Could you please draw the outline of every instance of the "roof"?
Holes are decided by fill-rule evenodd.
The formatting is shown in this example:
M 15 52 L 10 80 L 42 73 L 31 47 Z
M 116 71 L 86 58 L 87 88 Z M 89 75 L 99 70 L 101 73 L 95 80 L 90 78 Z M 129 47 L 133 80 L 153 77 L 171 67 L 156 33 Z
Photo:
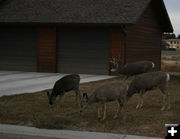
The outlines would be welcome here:
M 83 23 L 94 24 L 92 23 L 99 24 L 135 24 L 138 18 L 142 13 L 148 4 L 152 0 L 0 0 L 0 23 L 62 23 Z M 158 0 L 153 0 L 156 1 Z

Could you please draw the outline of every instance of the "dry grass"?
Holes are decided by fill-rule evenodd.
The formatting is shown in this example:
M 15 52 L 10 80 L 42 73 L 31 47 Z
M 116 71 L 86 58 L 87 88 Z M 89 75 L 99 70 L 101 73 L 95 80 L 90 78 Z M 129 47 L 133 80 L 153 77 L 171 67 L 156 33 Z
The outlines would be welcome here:
M 180 123 L 180 84 L 180 77 L 173 77 L 169 85 L 168 89 L 170 93 L 172 109 L 169 111 L 161 112 L 160 109 L 162 105 L 162 97 L 160 92 L 156 90 L 150 92 L 145 95 L 145 101 L 144 108 L 140 110 L 136 110 L 135 108 L 138 101 L 138 95 L 133 96 L 128 103 L 128 107 L 127 120 L 125 121 L 122 120 L 122 116 L 123 112 L 117 120 L 113 120 L 113 116 L 115 112 L 117 105 L 115 102 L 109 103 L 107 109 L 107 119 L 104 121 L 99 121 L 97 118 L 96 110 L 94 105 L 91 106 L 80 115 L 79 110 L 75 102 L 75 96 L 73 92 L 71 92 L 65 95 L 62 106 L 59 106 L 58 99 L 54 108 L 52 109 L 49 107 L 47 97 L 45 92 L 41 92 L 29 94 L 25 94 L 12 96 L 5 96 L 0 98 L 0 122 L 3 123 L 24 125 L 33 126 L 41 128 L 69 129 L 76 130 L 82 130 L 95 131 L 108 132 L 130 134 L 142 135 L 151 136 L 157 136 L 164 137 L 165 132 L 164 125 L 166 123 Z M 86 92 L 89 94 L 91 94 L 93 90 L 102 85 L 114 81 L 121 81 L 121 77 L 113 79 L 83 84 L 80 87 L 82 92 Z
M 180 72 L 180 62 L 175 62 L 177 63 L 168 64 L 162 63 L 161 68 L 163 71 L 168 72 Z
M 168 51 L 162 54 L 162 62 L 161 69 L 166 72 L 180 73 L 180 50 L 176 51 L 178 52 L 168 52 Z

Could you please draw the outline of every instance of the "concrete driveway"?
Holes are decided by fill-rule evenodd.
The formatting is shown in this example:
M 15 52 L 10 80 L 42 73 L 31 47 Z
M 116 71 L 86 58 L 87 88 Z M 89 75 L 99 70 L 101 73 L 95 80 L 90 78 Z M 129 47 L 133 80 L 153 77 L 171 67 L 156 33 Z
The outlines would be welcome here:
M 19 94 L 26 93 L 30 93 L 44 90 L 52 88 L 55 82 L 55 81 L 68 74 L 60 73 L 45 73 L 31 72 L 13 71 L 0 71 L 0 96 L 9 95 Z M 94 81 L 98 81 L 99 80 L 112 78 L 115 76 L 101 75 L 96 75 L 80 74 L 81 80 L 80 82 L 82 83 Z

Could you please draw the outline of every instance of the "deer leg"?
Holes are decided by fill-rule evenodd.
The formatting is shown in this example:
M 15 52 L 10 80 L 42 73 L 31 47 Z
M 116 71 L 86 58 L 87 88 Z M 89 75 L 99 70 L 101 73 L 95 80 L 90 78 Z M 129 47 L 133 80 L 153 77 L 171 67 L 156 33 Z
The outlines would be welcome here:
M 166 107 L 166 103 L 165 100 L 166 102 L 166 97 L 164 93 L 163 95 L 163 99 L 164 103 L 161 109 L 161 111 L 164 111 Z
M 140 107 L 141 99 L 140 99 L 136 107 L 136 109 L 139 109 Z
M 144 91 L 142 91 L 140 95 L 141 99 L 140 101 L 140 105 L 139 108 L 142 108 L 144 103 Z
M 61 107 L 63 99 L 64 94 L 60 94 L 62 95 L 59 95 L 59 101 Z
M 139 109 L 140 103 L 140 99 L 136 107 L 136 109 Z
M 117 118 L 119 113 L 121 112 L 122 106 L 123 106 L 121 101 L 120 100 L 116 101 L 118 102 L 117 105 L 118 103 L 117 111 L 113 118 L 114 119 L 116 119 Z
M 106 118 L 106 103 L 104 103 L 103 106 L 103 120 L 107 119 Z
M 166 109 L 169 110 L 170 110 L 171 106 L 170 108 L 170 99 L 169 94 L 165 88 L 164 91 L 166 98 Z
M 76 104 L 78 104 L 78 93 L 79 92 L 75 91 L 75 96 L 76 94 L 75 99 Z
M 136 109 L 142 108 L 143 106 L 144 100 L 144 96 L 143 98 L 144 91 L 141 91 L 140 94 L 140 99 L 136 107 Z
M 165 93 L 163 88 L 160 88 L 160 90 L 163 95 L 163 105 L 161 109 L 161 111 L 164 111 L 166 107 L 166 93 Z
M 125 99 L 123 102 L 124 112 L 123 119 L 125 122 L 127 115 L 127 101 Z
M 100 110 L 100 103 L 97 103 L 96 106 L 98 119 L 102 118 L 101 117 Z
M 74 91 L 76 95 L 76 96 L 75 100 L 77 105 L 81 105 L 80 104 L 81 97 L 79 89 L 75 89 Z
M 166 94 L 167 96 L 166 95 L 167 99 L 167 110 L 170 110 L 171 109 L 170 102 L 170 98 L 168 93 Z
M 167 108 L 169 111 L 170 107 L 170 100 L 168 92 L 167 93 L 166 89 L 162 88 L 160 88 L 161 93 L 162 91 L 163 97 L 164 105 L 162 106 L 161 111 L 163 111 Z

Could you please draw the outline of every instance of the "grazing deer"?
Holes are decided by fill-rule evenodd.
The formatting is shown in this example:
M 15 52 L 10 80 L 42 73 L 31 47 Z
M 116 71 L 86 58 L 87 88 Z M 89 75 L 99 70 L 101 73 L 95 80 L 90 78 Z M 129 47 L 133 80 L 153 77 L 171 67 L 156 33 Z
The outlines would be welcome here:
M 132 76 L 148 72 L 153 72 L 151 71 L 155 68 L 155 64 L 151 61 L 140 61 L 132 63 L 129 63 L 123 66 L 120 66 L 118 60 L 116 60 L 115 57 L 112 61 L 111 59 L 111 64 L 112 62 L 115 68 L 110 70 L 112 71 L 110 72 L 115 72 L 117 71 L 118 73 L 126 75 L 126 79 L 130 78 L 128 77 L 131 76 Z
M 52 107 L 54 103 L 57 96 L 59 95 L 60 97 L 60 103 L 62 99 L 62 98 L 66 92 L 73 90 L 76 94 L 76 101 L 78 104 L 77 98 L 79 95 L 79 102 L 81 98 L 79 89 L 80 77 L 79 75 L 75 74 L 70 74 L 72 75 L 67 75 L 63 77 L 57 81 L 55 82 L 51 95 L 47 90 L 47 94 L 49 101 L 49 103 Z
M 100 108 L 103 104 L 103 120 L 105 120 L 106 116 L 106 103 L 112 101 L 116 101 L 118 102 L 118 106 L 116 114 L 114 115 L 114 119 L 118 117 L 118 115 L 120 112 L 122 107 L 124 107 L 124 111 L 125 110 L 123 119 L 125 120 L 126 118 L 126 111 L 127 107 L 126 98 L 126 94 L 128 89 L 128 85 L 125 83 L 121 83 L 115 82 L 117 83 L 113 83 L 107 84 L 105 85 L 100 87 L 94 91 L 90 97 L 85 93 L 83 95 L 82 103 L 81 107 L 80 112 L 84 111 L 86 108 L 94 103 L 97 103 L 96 107 L 97 109 L 98 118 L 100 119 L 101 117 L 100 112 Z
M 170 109 L 169 95 L 167 91 L 167 84 L 170 79 L 170 75 L 167 73 L 160 71 L 156 71 L 158 72 L 151 72 L 142 74 L 135 77 L 132 81 L 129 87 L 127 94 L 127 100 L 133 95 L 136 93 L 139 93 L 141 98 L 137 106 L 136 105 L 136 109 L 142 108 L 143 106 L 143 97 L 147 90 L 148 91 L 156 88 L 160 89 L 160 90 L 164 97 L 164 104 L 162 108 L 161 109 L 163 112 L 166 108 L 169 109 Z

